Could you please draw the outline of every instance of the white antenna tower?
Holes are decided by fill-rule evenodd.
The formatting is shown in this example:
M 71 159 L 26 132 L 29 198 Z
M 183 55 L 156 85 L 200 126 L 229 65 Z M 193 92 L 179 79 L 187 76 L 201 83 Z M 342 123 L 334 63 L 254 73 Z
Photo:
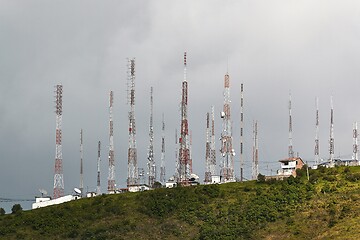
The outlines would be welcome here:
M 166 174 L 165 169 L 165 125 L 164 114 L 162 114 L 162 130 L 161 147 L 161 158 L 160 175 L 160 182 L 163 184 L 167 183 L 166 182 L 166 177 L 165 179 Z
M 319 150 L 319 100 L 317 96 L 316 98 L 316 125 L 315 142 L 315 147 L 314 151 L 315 155 L 315 166 L 316 166 L 320 163 Z
M 116 189 L 115 178 L 115 166 L 114 151 L 114 147 L 113 128 L 113 91 L 110 91 L 109 104 L 109 152 L 108 158 L 109 162 L 108 177 L 108 192 L 110 193 L 114 193 Z
M 331 95 L 331 108 L 330 125 L 330 133 L 329 146 L 329 150 L 330 158 L 329 156 L 330 167 L 333 167 L 334 165 L 334 127 L 333 110 L 334 112 L 333 105 L 333 99 Z
M 210 146 L 211 142 L 210 137 L 210 116 L 209 112 L 207 112 L 206 117 L 206 137 L 205 154 L 205 161 L 206 165 L 205 172 L 205 178 L 204 182 L 207 183 L 211 183 L 211 179 L 210 164 Z
M 258 157 L 258 125 L 256 120 L 254 123 L 253 134 L 254 134 L 253 151 L 253 157 L 252 174 L 252 178 L 253 180 L 257 180 L 259 174 Z
M 241 95 L 240 110 L 240 181 L 243 181 L 243 170 L 244 166 L 243 149 L 243 144 L 244 140 L 243 135 L 244 119 L 243 114 L 243 83 L 241 83 L 241 87 L 240 91 Z
M 291 92 L 289 95 L 289 107 L 288 105 L 289 109 L 289 138 L 288 155 L 289 159 L 294 158 L 293 144 L 292 139 L 292 107 L 291 96 Z
M 211 176 L 214 176 L 216 173 L 216 156 L 215 139 L 215 129 L 214 112 L 214 106 L 212 106 L 211 111 L 211 129 L 210 146 L 210 170 Z
M 80 135 L 80 183 L 79 188 L 81 192 L 82 197 L 83 195 L 83 131 L 81 128 Z
M 100 151 L 101 143 L 99 140 L 98 145 L 98 152 L 97 167 L 97 195 L 101 195 L 101 191 L 100 176 L 100 160 L 101 162 Z
M 149 138 L 148 157 L 148 175 L 149 173 L 148 180 L 148 185 L 151 187 L 153 187 L 156 180 L 156 168 L 154 156 L 154 149 L 153 142 L 154 138 L 153 123 L 153 87 L 151 87 L 150 92 L 150 121 Z
M 358 152 L 358 134 L 359 136 L 357 128 L 357 122 L 354 122 L 353 125 L 353 153 L 352 160 L 357 162 L 356 165 L 360 165 L 359 163 Z

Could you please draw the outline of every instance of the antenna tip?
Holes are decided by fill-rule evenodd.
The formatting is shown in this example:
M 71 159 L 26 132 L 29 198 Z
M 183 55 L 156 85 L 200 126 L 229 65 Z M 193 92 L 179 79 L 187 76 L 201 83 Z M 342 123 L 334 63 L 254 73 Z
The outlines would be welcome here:
M 187 52 L 185 50 L 184 55 L 184 64 L 186 67 L 187 57 Z

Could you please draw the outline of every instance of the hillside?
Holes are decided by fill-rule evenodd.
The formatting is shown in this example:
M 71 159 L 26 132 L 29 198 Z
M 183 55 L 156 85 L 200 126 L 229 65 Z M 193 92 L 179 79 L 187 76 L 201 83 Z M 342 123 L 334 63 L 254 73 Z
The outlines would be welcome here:
M 0 216 L 0 239 L 11 239 L 170 239 L 360 239 L 360 167 L 341 167 L 341 168 L 310 170 L 310 181 L 307 180 L 306 171 L 298 171 L 300 178 L 290 178 L 284 181 L 231 183 L 219 185 L 204 185 L 193 187 L 181 187 L 173 189 L 158 189 L 153 191 L 101 196 L 35 210 Z

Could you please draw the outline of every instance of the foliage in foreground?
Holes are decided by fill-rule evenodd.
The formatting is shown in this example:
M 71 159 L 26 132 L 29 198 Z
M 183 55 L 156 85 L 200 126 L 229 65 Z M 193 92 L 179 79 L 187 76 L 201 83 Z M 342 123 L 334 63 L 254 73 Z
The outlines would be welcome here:
M 217 185 L 206 185 L 191 187 L 180 187 L 173 189 L 158 189 L 146 192 L 101 196 L 30 211 L 23 211 L 19 214 L 11 214 L 0 216 L 0 238 L 15 239 L 29 238 L 38 239 L 193 239 L 276 239 L 284 238 L 301 239 L 307 238 L 330 239 L 340 238 L 349 235 L 360 238 L 360 232 L 356 232 L 356 228 L 343 227 L 359 224 L 360 216 L 360 180 L 358 167 L 346 168 L 341 168 L 310 170 L 310 177 L 307 181 L 306 170 L 298 171 L 299 178 L 291 177 L 283 181 L 255 181 Z

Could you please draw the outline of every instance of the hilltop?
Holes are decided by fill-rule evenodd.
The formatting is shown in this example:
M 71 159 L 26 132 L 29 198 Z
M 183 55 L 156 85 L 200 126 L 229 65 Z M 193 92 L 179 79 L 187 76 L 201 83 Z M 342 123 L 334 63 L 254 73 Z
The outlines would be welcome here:
M 360 167 L 339 167 L 330 169 L 321 168 L 317 170 L 310 170 L 310 177 L 307 181 L 306 170 L 298 170 L 298 178 L 291 177 L 286 180 L 265 182 L 262 177 L 259 181 L 251 181 L 240 183 L 232 183 L 217 185 L 203 185 L 191 187 L 180 187 L 172 189 L 157 189 L 152 191 L 111 195 L 103 195 L 98 197 L 83 199 L 55 206 L 0 216 L 0 238 L 13 239 L 170 239 L 360 239 L 360 231 L 358 227 L 360 223 Z

